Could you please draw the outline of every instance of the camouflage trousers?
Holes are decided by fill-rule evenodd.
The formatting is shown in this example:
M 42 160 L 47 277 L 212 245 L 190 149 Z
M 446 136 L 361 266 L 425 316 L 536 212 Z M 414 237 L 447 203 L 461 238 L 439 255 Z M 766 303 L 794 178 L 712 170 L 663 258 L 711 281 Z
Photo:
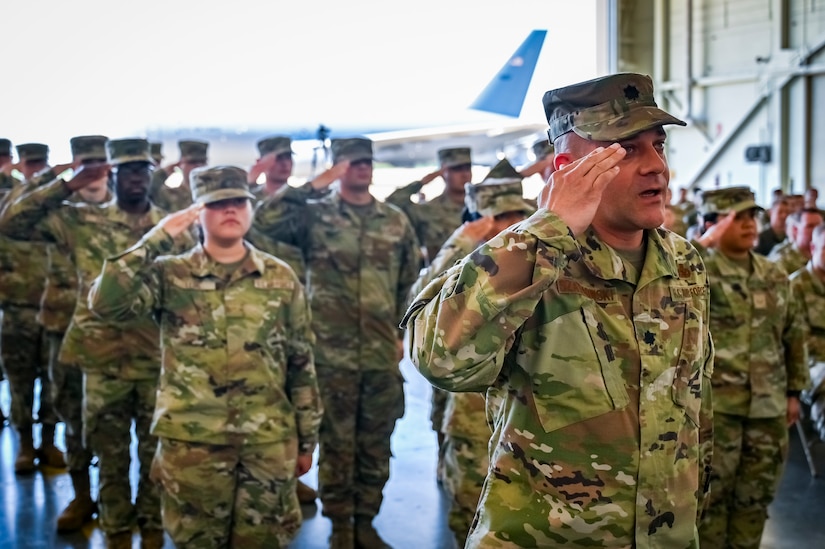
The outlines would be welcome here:
M 749 548 L 758 549 L 767 516 L 767 508 L 774 498 L 784 466 L 788 448 L 788 430 L 785 417 L 755 419 L 714 412 L 713 470 L 710 487 L 710 502 L 699 528 L 701 548 L 740 549 Z
M 473 520 L 489 466 L 488 447 L 489 437 L 476 439 L 447 434 L 444 440 L 444 475 L 443 485 L 452 500 L 447 523 L 454 534 L 459 547 L 464 547 L 469 530 Z
M 7 304 L 3 306 L 2 335 L 0 339 L 3 367 L 8 380 L 11 397 L 11 422 L 19 431 L 30 430 L 35 421 L 34 408 L 34 394 L 35 380 L 39 378 L 41 383 L 40 404 L 37 419 L 41 424 L 54 425 L 59 420 L 53 408 L 50 378 L 48 374 L 48 348 L 45 341 L 43 328 L 35 321 L 39 309 L 32 307 L 23 307 Z
M 296 493 L 295 469 L 297 454 L 297 439 L 254 445 L 217 445 L 161 438 L 152 466 L 152 477 L 161 487 L 163 526 L 178 547 L 209 549 L 219 547 L 255 548 L 260 547 L 282 548 L 287 546 L 301 527 L 302 515 Z
M 84 439 L 87 445 L 98 458 L 99 476 L 99 523 L 102 530 L 108 535 L 131 530 L 136 522 L 141 529 L 161 529 L 159 489 L 149 479 L 151 463 L 157 446 L 157 438 L 149 434 L 156 399 L 157 379 L 128 380 L 99 373 L 87 371 L 84 378 Z M 137 455 L 139 463 L 139 475 L 136 500 L 133 505 L 130 478 L 131 457 L 130 452 L 132 421 L 134 421 L 137 440 Z
M 404 414 L 403 378 L 398 370 L 382 371 L 354 371 L 316 365 L 318 383 L 324 408 L 324 414 L 319 433 L 319 491 L 325 517 L 345 518 L 357 515 L 373 517 L 378 514 L 383 498 L 383 489 L 389 477 L 389 463 L 391 456 L 390 440 L 396 420 Z
M 444 478 L 445 472 L 444 467 L 444 437 L 442 433 L 442 426 L 443 424 L 448 393 L 447 391 L 432 386 L 430 420 L 432 429 L 437 435 L 437 477 L 440 481 Z
M 59 362 L 58 357 L 64 333 L 52 332 L 47 332 L 46 336 L 48 341 L 49 349 L 49 370 L 51 381 L 52 399 L 56 413 L 65 426 L 65 438 L 68 471 L 75 472 L 86 471 L 92 462 L 92 453 L 85 447 L 83 439 L 83 373 L 79 368 Z

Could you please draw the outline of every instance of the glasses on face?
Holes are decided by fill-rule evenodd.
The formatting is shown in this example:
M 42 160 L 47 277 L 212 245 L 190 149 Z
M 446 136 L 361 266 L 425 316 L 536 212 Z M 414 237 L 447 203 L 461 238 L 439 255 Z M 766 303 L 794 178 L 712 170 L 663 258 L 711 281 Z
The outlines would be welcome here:
M 238 197 L 236 198 L 231 198 L 208 203 L 204 204 L 206 208 L 212 210 L 221 210 L 229 208 L 244 208 L 249 198 Z

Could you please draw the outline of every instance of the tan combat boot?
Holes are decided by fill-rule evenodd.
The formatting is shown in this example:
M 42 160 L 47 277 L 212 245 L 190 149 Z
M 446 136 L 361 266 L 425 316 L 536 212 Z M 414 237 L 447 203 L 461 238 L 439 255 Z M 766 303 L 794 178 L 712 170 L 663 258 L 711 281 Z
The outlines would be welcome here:
M 96 503 L 92 500 L 90 493 L 90 483 L 88 469 L 82 472 L 72 472 L 71 477 L 75 495 L 74 499 L 70 502 L 57 519 L 57 532 L 62 533 L 73 532 L 81 529 L 83 525 L 91 521 L 94 515 L 97 511 Z
M 55 468 L 65 468 L 66 464 L 63 452 L 54 445 L 54 436 L 55 426 L 52 424 L 43 424 L 41 431 L 41 444 L 37 451 L 37 455 L 41 466 L 44 465 Z
M 106 549 L 132 549 L 132 531 L 127 531 L 125 532 L 120 532 L 113 534 L 106 534 Z
M 355 516 L 355 543 L 357 549 L 392 549 L 390 545 L 385 542 L 379 535 L 372 524 L 372 517 L 361 515 Z
M 296 490 L 298 499 L 301 504 L 310 504 L 314 503 L 317 497 L 317 493 L 314 489 L 302 482 L 303 481 L 298 480 Z
M 347 519 L 339 518 L 333 518 L 332 523 L 332 532 L 329 541 L 329 549 L 354 549 L 354 534 L 352 520 L 348 518 Z
M 164 542 L 164 534 L 163 530 L 157 529 L 141 529 L 141 549 L 162 549 Z
M 20 445 L 14 466 L 16 474 L 32 474 L 35 470 L 35 461 L 36 455 L 33 442 L 31 427 L 19 430 L 20 441 Z

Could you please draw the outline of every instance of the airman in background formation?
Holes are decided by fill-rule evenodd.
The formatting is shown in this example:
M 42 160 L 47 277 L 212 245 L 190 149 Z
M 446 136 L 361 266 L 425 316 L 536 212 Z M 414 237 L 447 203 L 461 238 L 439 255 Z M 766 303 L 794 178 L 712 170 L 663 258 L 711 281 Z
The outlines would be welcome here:
M 805 353 L 805 326 L 799 304 L 792 296 L 787 274 L 779 267 L 753 251 L 757 230 L 756 213 L 759 208 L 749 187 L 733 187 L 703 192 L 702 217 L 715 213 L 718 221 L 697 240 L 705 259 L 711 291 L 710 326 L 716 350 L 712 380 L 714 399 L 714 444 L 709 506 L 700 525 L 701 548 L 759 548 L 769 505 L 773 499 L 788 453 L 788 427 L 799 418 L 799 397 L 810 381 Z
M 161 209 L 168 212 L 174 212 L 185 208 L 192 204 L 192 196 L 190 178 L 191 171 L 198 167 L 205 166 L 208 162 L 208 151 L 209 143 L 197 140 L 180 140 L 178 144 L 180 152 L 180 157 L 178 162 L 170 166 L 160 167 L 153 172 L 150 193 L 150 201 Z
M 389 477 L 390 439 L 397 419 L 404 414 L 403 380 L 398 367 L 402 346 L 397 321 L 405 310 L 409 289 L 418 277 L 420 254 L 414 230 L 404 214 L 394 206 L 377 201 L 369 192 L 373 173 L 372 142 L 362 137 L 332 140 L 333 164 L 341 186 L 320 199 L 308 199 L 306 192 L 287 186 L 265 201 L 257 211 L 254 226 L 266 237 L 301 248 L 307 265 L 307 285 L 312 311 L 317 375 L 325 412 L 320 431 L 319 485 L 324 515 L 333 520 L 330 547 L 351 549 L 355 544 L 364 547 L 388 547 L 371 524 L 381 507 L 384 486 Z
M 20 443 L 15 463 L 15 471 L 20 474 L 29 474 L 35 471 L 36 461 L 43 465 L 60 468 L 66 467 L 63 454 L 54 444 L 55 427 L 58 419 L 53 406 L 51 383 L 48 373 L 48 346 L 43 328 L 37 321 L 46 275 L 46 248 L 44 244 L 25 239 L 16 242 L 4 237 L 0 243 L 0 281 L 3 299 L 2 340 L 2 361 L 11 396 L 11 420 L 20 437 Z M 48 146 L 40 143 L 27 143 L 16 146 L 19 159 L 18 168 L 25 178 L 6 193 L 3 203 L 7 204 L 35 185 L 35 176 L 48 168 Z M 40 407 L 35 418 L 34 401 L 35 382 L 38 378 L 41 385 Z M 37 450 L 34 446 L 33 428 L 36 421 L 41 424 L 41 445 Z
M 789 275 L 806 265 L 810 258 L 810 246 L 812 233 L 815 227 L 823 222 L 823 215 L 818 209 L 804 209 L 788 214 L 786 223 L 788 227 L 788 238 L 774 247 L 767 257 L 771 261 L 779 265 Z

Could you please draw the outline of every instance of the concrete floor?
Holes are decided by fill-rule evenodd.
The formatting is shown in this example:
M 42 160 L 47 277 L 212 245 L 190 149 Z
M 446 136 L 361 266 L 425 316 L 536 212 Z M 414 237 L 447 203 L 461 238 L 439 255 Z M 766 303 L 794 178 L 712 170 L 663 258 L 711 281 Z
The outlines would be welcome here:
M 413 369 L 409 363 L 403 363 L 402 370 L 406 379 L 406 414 L 397 425 L 393 440 L 394 460 L 382 510 L 375 523 L 380 533 L 395 549 L 453 549 L 454 543 L 446 522 L 448 503 L 434 480 L 435 460 L 435 438 L 429 427 L 429 385 Z M 17 478 L 13 472 L 13 461 L 18 439 L 11 428 L 0 431 L 0 549 L 37 548 L 104 548 L 105 544 L 101 533 L 91 523 L 84 532 L 69 536 L 58 536 L 54 530 L 54 519 L 73 495 L 68 475 L 61 471 L 42 471 L 28 477 Z M 761 549 L 825 548 L 825 478 L 813 479 L 810 475 L 796 431 L 792 430 L 790 459 L 776 500 L 770 510 L 770 516 Z M 326 548 L 331 524 L 320 513 L 320 505 L 304 507 L 305 520 L 300 534 L 291 547 L 303 549 Z M 815 459 L 821 474 L 825 477 L 825 444 L 814 448 Z M 314 469 L 303 478 L 309 484 L 315 486 L 318 480 Z M 4 409 L 8 410 L 7 394 L 0 398 Z M 133 547 L 140 547 L 136 534 Z M 174 546 L 167 540 L 166 549 Z

